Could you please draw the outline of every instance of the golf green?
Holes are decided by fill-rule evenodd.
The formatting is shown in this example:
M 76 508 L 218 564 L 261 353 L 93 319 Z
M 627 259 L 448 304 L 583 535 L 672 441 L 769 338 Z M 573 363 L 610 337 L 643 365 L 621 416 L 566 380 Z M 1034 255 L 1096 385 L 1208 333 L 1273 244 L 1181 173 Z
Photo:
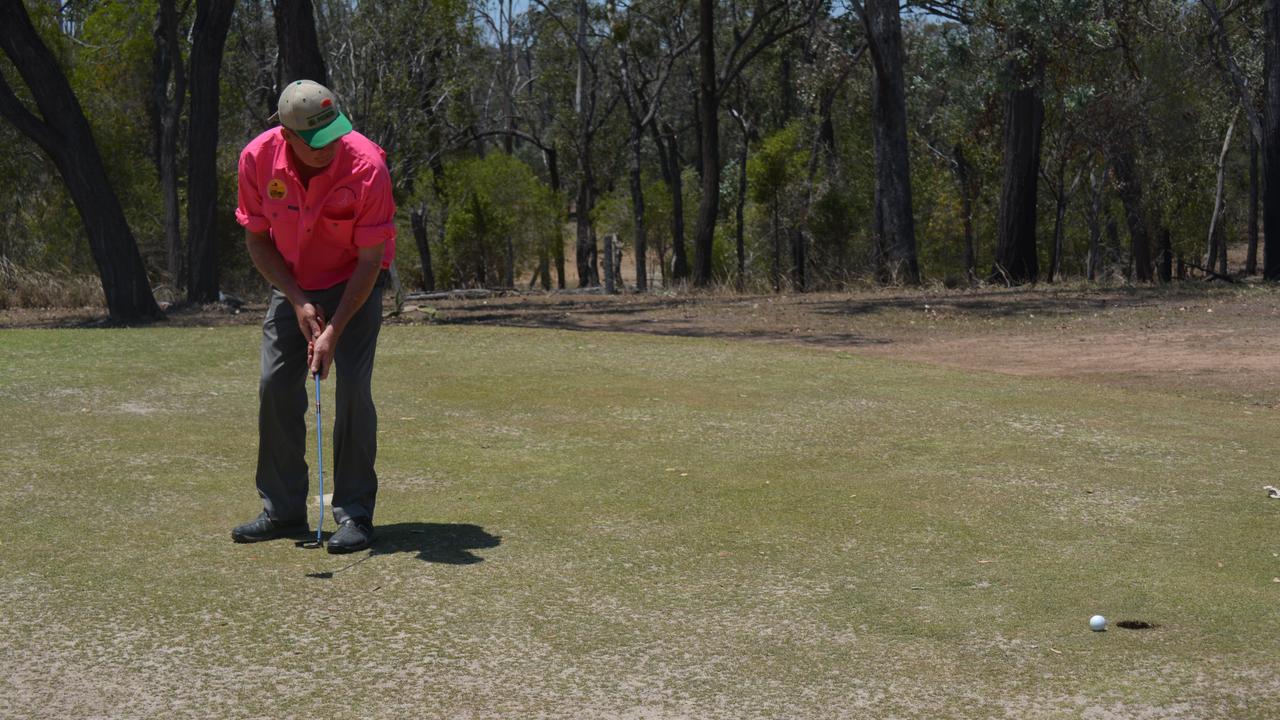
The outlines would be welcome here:
M 285 541 L 233 545 L 228 530 L 260 510 L 255 490 L 257 328 L 0 331 L 0 650 L 1 717 L 305 717 L 351 712 L 367 717 L 744 718 L 922 717 L 937 718 L 1278 717 L 1275 647 L 1280 630 L 1279 502 L 1260 489 L 1274 477 L 1274 410 L 1151 392 L 955 371 L 804 348 L 636 335 L 427 326 L 384 328 L 374 380 L 380 418 L 378 544 L 371 552 L 335 557 Z M 1088 630 L 1094 613 L 1112 622 L 1107 633 Z M 1146 631 L 1117 628 L 1124 619 L 1153 623 Z

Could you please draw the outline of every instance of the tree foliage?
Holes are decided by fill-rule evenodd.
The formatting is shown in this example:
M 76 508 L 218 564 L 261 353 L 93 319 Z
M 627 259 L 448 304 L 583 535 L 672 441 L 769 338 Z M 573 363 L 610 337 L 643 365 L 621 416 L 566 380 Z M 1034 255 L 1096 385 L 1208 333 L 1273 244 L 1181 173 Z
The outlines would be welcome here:
M 325 71 L 357 128 L 387 149 L 402 219 L 401 270 L 438 276 L 440 286 L 528 282 L 564 286 L 567 266 L 581 285 L 599 282 L 599 237 L 616 233 L 648 285 L 717 281 L 759 288 L 837 288 L 878 278 L 876 124 L 872 96 L 879 61 L 861 2 L 752 4 L 723 0 L 541 0 L 520 7 L 509 0 L 312 0 L 311 5 Z M 1019 232 L 1032 239 L 1018 261 L 1025 280 L 1159 278 L 1160 263 L 1174 257 L 1202 267 L 1215 250 L 1208 228 L 1220 228 L 1225 247 L 1245 243 L 1251 210 L 1250 136 L 1267 129 L 1265 66 L 1274 3 L 1161 0 L 953 0 L 905 4 L 901 20 L 905 147 L 919 271 L 924 281 L 981 282 L 999 261 L 1002 197 L 1020 208 Z M 174 265 L 154 130 L 158 0 L 25 1 L 25 6 L 77 96 L 153 285 L 184 282 Z M 235 289 L 262 287 L 244 254 L 229 204 L 238 150 L 267 125 L 280 84 L 276 1 L 242 0 L 234 6 L 218 83 L 217 150 L 209 175 L 221 198 L 214 219 L 194 223 L 211 232 L 220 282 Z M 94 271 L 86 228 L 54 163 L 25 135 L 5 121 L 0 138 L 11 150 L 0 161 L 0 257 L 33 268 Z M 1007 182 L 1011 123 L 1037 117 L 1039 154 L 1020 166 L 1020 182 Z M 189 205 L 188 138 L 193 104 L 187 102 L 178 121 L 177 203 Z M 176 4 L 178 60 L 186 63 L 199 33 L 194 2 Z M 0 73 L 26 108 L 36 107 L 12 62 L 3 59 Z M 159 87 L 171 94 L 191 92 L 169 73 Z M 1222 156 L 1224 136 L 1238 113 L 1234 139 Z M 1215 192 L 1221 154 L 1224 191 Z

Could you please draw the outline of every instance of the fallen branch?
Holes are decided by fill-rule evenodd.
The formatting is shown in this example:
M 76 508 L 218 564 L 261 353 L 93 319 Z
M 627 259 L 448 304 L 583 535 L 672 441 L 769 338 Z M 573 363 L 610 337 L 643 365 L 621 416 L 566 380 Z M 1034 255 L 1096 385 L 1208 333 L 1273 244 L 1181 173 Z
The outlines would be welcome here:
M 1224 275 L 1189 262 L 1183 262 L 1184 266 L 1198 270 L 1204 273 L 1212 279 L 1217 279 L 1234 284 L 1239 281 L 1228 275 Z
M 405 301 L 441 300 L 458 299 L 479 299 L 492 297 L 500 293 L 487 289 L 462 289 L 440 292 L 433 292 L 429 293 L 419 292 L 410 293 L 405 296 Z

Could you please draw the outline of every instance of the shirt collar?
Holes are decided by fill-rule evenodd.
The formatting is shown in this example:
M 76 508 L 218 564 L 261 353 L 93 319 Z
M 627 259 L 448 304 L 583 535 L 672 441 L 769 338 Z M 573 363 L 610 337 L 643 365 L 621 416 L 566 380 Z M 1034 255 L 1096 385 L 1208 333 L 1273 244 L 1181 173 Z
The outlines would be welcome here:
M 292 165 L 289 158 L 290 154 L 288 142 L 283 136 L 283 127 L 276 127 L 280 143 L 279 148 L 275 155 L 273 166 L 277 172 L 284 173 L 301 182 L 301 178 Z M 346 143 L 346 136 L 342 136 L 333 142 L 340 143 L 333 159 L 323 171 L 312 177 L 313 181 L 320 178 L 328 178 L 336 174 L 338 165 L 343 162 L 348 151 Z

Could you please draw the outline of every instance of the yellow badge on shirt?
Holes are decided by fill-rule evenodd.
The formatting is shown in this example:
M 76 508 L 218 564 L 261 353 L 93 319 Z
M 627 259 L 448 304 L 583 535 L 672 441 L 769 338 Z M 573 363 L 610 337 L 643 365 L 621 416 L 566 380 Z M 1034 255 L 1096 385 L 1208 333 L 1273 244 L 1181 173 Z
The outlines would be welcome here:
M 283 180 L 276 178 L 271 180 L 268 186 L 268 194 L 270 198 L 277 200 L 284 199 L 287 195 L 287 187 Z

